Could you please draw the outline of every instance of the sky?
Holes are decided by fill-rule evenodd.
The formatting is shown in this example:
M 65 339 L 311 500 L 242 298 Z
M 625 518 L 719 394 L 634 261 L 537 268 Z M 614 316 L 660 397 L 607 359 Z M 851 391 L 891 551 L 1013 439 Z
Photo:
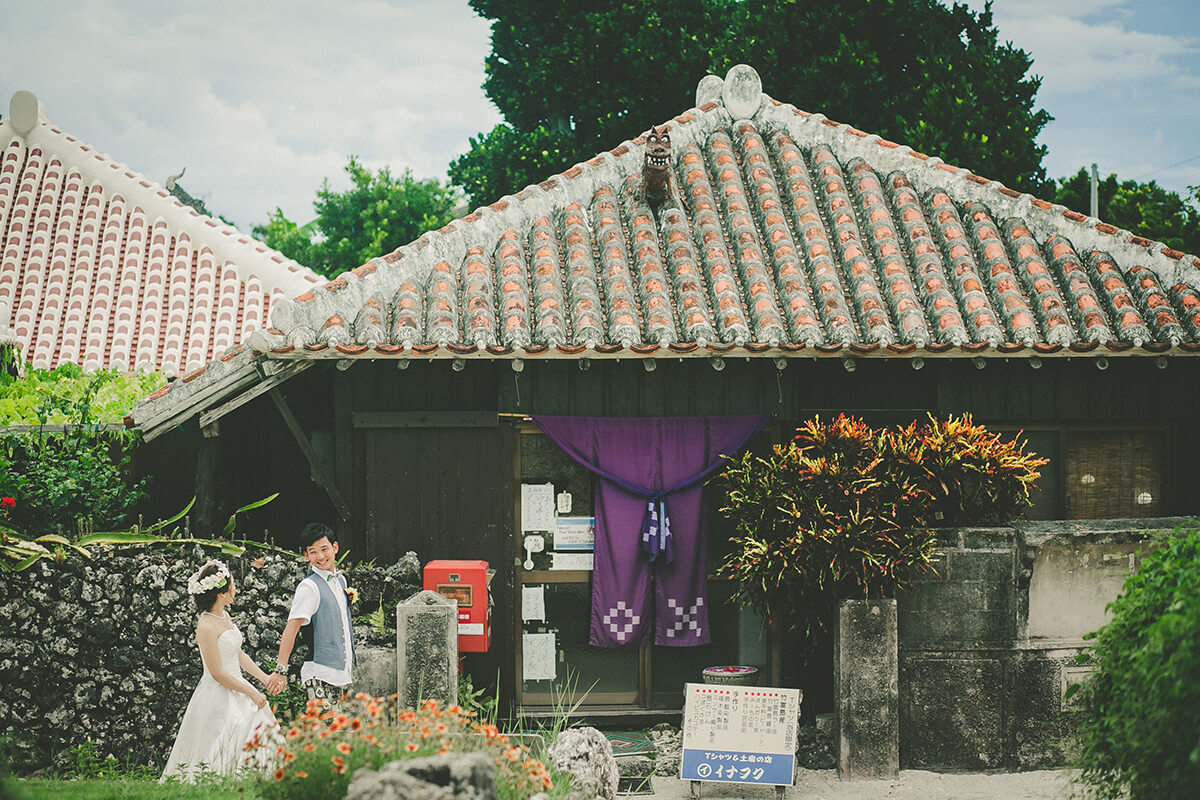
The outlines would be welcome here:
M 470 137 L 491 129 L 502 117 L 482 92 L 483 61 L 490 49 L 489 22 L 474 15 L 464 0 L 211 0 L 202 4 L 152 0 L 45 0 L 35 3 L 0 2 L 0 114 L 8 117 L 8 101 L 17 89 L 35 92 L 54 125 L 160 183 L 186 167 L 180 186 L 247 232 L 278 206 L 290 220 L 305 223 L 313 218 L 312 200 L 326 178 L 335 189 L 349 185 L 342 170 L 352 154 L 372 168 L 411 169 L 417 178 L 444 178 L 449 162 L 468 149 Z M 1055 117 L 1039 138 L 1050 149 L 1044 163 L 1050 176 L 1059 178 L 1095 161 L 1101 174 L 1154 181 L 1183 194 L 1200 179 L 1200 3 L 1189 0 L 995 0 L 993 11 L 1000 38 L 1033 54 L 1033 73 L 1044 78 L 1036 102 Z M 764 91 L 785 102 L 789 99 L 763 74 Z

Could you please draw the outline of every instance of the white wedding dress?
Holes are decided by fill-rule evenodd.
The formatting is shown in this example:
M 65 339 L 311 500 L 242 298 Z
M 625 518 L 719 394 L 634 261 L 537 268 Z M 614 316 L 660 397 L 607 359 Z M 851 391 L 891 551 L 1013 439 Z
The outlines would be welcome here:
M 233 774 L 247 756 L 257 756 L 252 766 L 267 767 L 275 754 L 275 747 L 258 747 L 251 753 L 246 751 L 245 745 L 257 736 L 272 740 L 279 737 L 278 726 L 268 703 L 259 710 L 247 695 L 225 688 L 212 677 L 208 664 L 204 664 L 204 672 L 184 713 L 175 742 L 160 782 L 174 776 L 182 782 L 192 783 L 203 773 L 214 773 L 227 776 Z M 218 644 L 221 666 L 226 673 L 250 685 L 242 675 L 238 657 L 243 638 L 239 629 L 235 626 L 219 634 Z

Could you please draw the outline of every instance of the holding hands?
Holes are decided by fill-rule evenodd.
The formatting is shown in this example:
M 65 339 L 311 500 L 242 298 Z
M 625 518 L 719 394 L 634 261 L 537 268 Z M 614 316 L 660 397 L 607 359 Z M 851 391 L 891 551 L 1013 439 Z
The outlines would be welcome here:
M 266 690 L 270 695 L 275 695 L 281 692 L 287 686 L 287 678 L 285 673 L 277 670 L 268 677 L 264 684 Z

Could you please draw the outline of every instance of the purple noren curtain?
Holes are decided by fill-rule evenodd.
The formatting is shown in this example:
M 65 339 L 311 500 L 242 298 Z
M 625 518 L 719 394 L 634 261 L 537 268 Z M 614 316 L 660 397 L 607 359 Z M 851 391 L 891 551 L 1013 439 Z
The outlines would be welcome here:
M 769 420 L 766 415 L 717 417 L 655 418 L 570 417 L 535 415 L 532 420 L 569 456 L 598 476 L 595 494 L 596 533 L 590 642 L 595 646 L 620 647 L 639 645 L 647 634 L 650 609 L 651 571 L 655 578 L 655 644 L 673 646 L 703 645 L 710 642 L 706 585 L 706 527 L 702 505 L 702 481 L 721 466 L 721 456 L 736 453 Z

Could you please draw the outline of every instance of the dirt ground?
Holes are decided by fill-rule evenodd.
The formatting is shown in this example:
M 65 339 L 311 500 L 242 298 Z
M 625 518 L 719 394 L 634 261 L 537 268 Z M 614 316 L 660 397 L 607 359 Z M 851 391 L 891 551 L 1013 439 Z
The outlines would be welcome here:
M 898 781 L 839 781 L 835 770 L 801 770 L 797 772 L 796 785 L 786 789 L 785 800 L 1011 800 L 1066 800 L 1072 796 L 1071 771 L 1051 770 L 1016 773 L 938 773 L 916 770 L 903 770 Z M 721 800 L 728 798 L 751 800 L 775 800 L 774 788 L 720 783 L 702 783 L 701 800 Z M 654 777 L 655 798 L 662 800 L 686 800 L 690 798 L 689 783 L 676 778 Z

